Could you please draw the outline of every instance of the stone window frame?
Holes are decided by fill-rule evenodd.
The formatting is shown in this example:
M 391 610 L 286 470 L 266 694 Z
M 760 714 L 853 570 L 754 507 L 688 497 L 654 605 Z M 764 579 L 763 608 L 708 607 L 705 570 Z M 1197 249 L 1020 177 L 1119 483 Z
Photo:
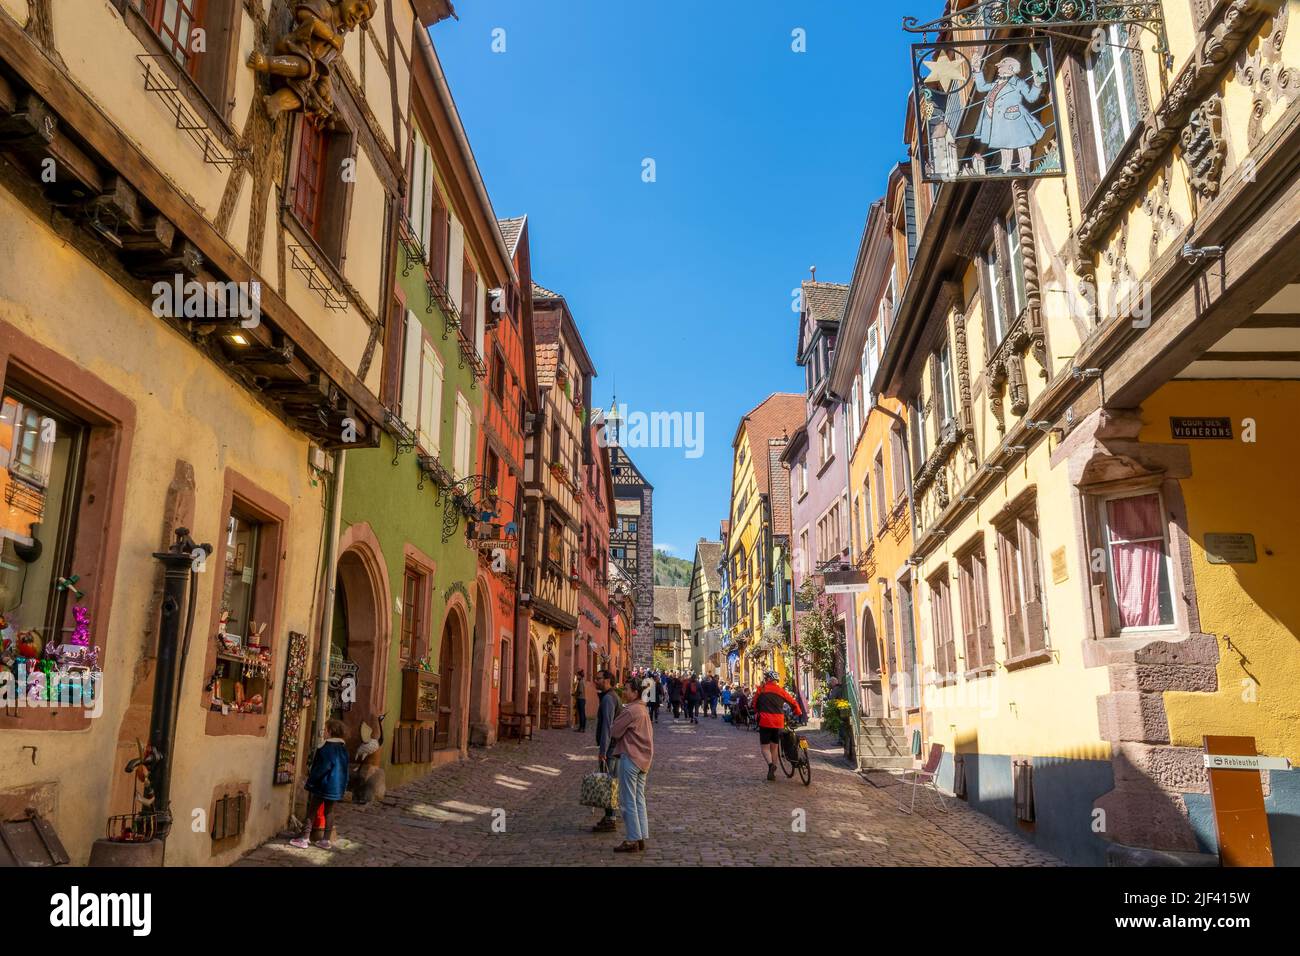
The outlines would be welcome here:
M 1116 178 L 1141 137 L 1145 120 L 1153 110 L 1145 60 L 1145 47 L 1135 37 L 1141 37 L 1142 28 L 1135 24 L 1129 24 L 1129 42 L 1137 45 L 1134 59 L 1134 87 L 1138 114 L 1134 119 L 1134 128 L 1108 168 L 1103 170 L 1097 155 L 1087 63 L 1091 35 L 1079 35 L 1072 41 L 1063 39 L 1058 49 L 1060 69 L 1063 75 L 1064 99 L 1071 132 L 1071 143 L 1080 203 L 1086 213 L 1106 191 L 1106 186 Z
M 1187 512 L 1179 481 L 1161 471 L 1118 480 L 1080 484 L 1077 488 L 1082 519 L 1082 534 L 1079 539 L 1082 565 L 1086 570 L 1089 639 L 1109 645 L 1139 647 L 1155 641 L 1179 641 L 1200 632 L 1199 614 L 1194 601 L 1188 602 L 1185 597 L 1196 593 L 1191 558 L 1191 541 L 1187 529 Z M 1174 623 L 1152 628 L 1117 629 L 1112 622 L 1112 600 L 1109 593 L 1109 555 L 1101 572 L 1094 572 L 1091 559 L 1095 548 L 1105 550 L 1104 527 L 1100 511 L 1107 499 L 1144 491 L 1159 493 L 1163 516 Z
M 971 680 L 995 674 L 997 668 L 996 649 L 989 585 L 989 555 L 983 530 L 975 534 L 954 553 L 957 568 L 958 598 L 961 607 L 962 635 L 966 679 Z M 982 600 L 984 625 L 978 623 L 977 604 Z M 982 565 L 982 577 L 978 578 L 972 571 L 976 560 Z M 981 627 L 988 629 L 987 642 L 982 640 L 979 632 Z M 974 658 L 971 653 L 972 645 L 979 651 Z M 985 646 L 988 651 L 988 660 L 984 654 Z M 969 615 L 971 627 L 967 628 Z
M 205 736 L 266 736 L 277 689 L 276 677 L 283 668 L 280 653 L 283 644 L 280 635 L 284 614 L 283 588 L 287 573 L 288 550 L 287 546 L 291 507 L 245 475 L 228 466 L 224 472 L 220 514 L 217 519 L 218 538 L 223 535 L 229 515 L 236 508 L 261 524 L 255 568 L 257 575 L 253 605 L 265 625 L 264 642 L 270 647 L 271 669 L 266 681 L 266 699 L 261 714 L 220 713 L 210 708 L 210 692 L 204 687 L 196 703 L 205 714 Z M 206 647 L 203 669 L 204 681 L 215 672 L 217 646 L 215 638 L 221 614 L 222 588 L 215 582 L 212 588 L 210 619 L 205 641 Z M 222 550 L 218 540 L 213 557 L 214 565 Z
M 953 627 L 952 598 L 949 563 L 944 560 L 925 578 L 931 614 L 931 640 L 934 652 L 933 678 L 930 685 L 939 688 L 956 685 L 958 670 L 956 662 L 956 635 Z M 951 654 L 951 669 L 945 673 L 939 665 L 947 655 Z
M 73 536 L 72 564 L 79 576 L 78 586 L 86 593 L 82 603 L 90 612 L 92 643 L 100 648 L 101 660 L 108 660 L 111 631 L 110 620 L 124 525 L 125 502 L 136 417 L 135 403 L 96 376 L 0 319 L 0 389 L 13 384 L 51 404 L 87 425 L 85 459 L 75 518 L 80 532 Z M 20 711 L 21 716 L 11 717 L 0 711 L 0 730 L 48 731 L 85 731 L 92 723 L 82 708 L 33 708 Z
M 144 7 L 149 0 L 111 0 L 127 29 L 148 54 L 153 54 L 153 63 L 162 71 L 200 117 L 227 147 L 234 145 L 236 137 L 232 122 L 236 100 L 235 93 L 239 70 L 239 56 L 244 5 L 240 0 L 206 0 L 202 27 L 207 31 L 206 50 L 202 58 L 201 76 L 196 76 L 176 62 L 155 30 Z M 214 31 L 209 24 L 216 20 L 219 30 Z M 213 48 L 214 36 L 221 45 Z
M 997 555 L 1002 607 L 1004 658 L 1002 666 L 1009 671 L 1049 662 L 1054 658 L 1050 629 L 1046 581 L 1043 575 L 1043 545 L 1038 514 L 1037 487 L 1031 484 L 1001 509 L 990 522 L 996 533 L 994 550 Z M 1042 625 L 1042 646 L 1036 647 L 1027 621 L 1022 621 L 1024 652 L 1012 654 L 1012 601 L 1014 597 L 1020 615 L 1025 613 L 1033 602 L 1022 602 L 1019 596 L 1025 593 L 1024 535 L 1021 527 L 1030 521 L 1035 545 L 1034 566 L 1036 572 Z M 1014 546 L 1016 583 L 1015 594 L 1009 592 L 1008 546 Z

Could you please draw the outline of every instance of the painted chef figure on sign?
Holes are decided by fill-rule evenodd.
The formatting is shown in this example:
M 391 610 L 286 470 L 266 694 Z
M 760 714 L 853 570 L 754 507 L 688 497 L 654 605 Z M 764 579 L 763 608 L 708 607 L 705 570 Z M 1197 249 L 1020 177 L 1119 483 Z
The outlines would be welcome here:
M 1033 54 L 1032 83 L 1020 77 L 1021 61 L 1008 55 L 997 62 L 997 79 L 991 82 L 983 74 L 983 55 L 977 52 L 971 59 L 974 84 L 978 92 L 987 94 L 980 108 L 980 118 L 974 134 L 975 138 L 986 146 L 1001 151 L 1001 172 L 1010 173 L 1014 167 L 1013 160 L 1017 160 L 1021 171 L 1028 174 L 1031 167 L 1033 148 L 1045 134 L 1045 128 L 1029 107 L 1040 99 L 1047 76 L 1037 56 Z

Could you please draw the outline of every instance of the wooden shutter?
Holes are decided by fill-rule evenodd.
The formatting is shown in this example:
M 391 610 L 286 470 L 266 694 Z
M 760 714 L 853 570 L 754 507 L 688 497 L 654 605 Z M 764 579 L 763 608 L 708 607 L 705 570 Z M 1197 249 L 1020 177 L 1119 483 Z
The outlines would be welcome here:
M 477 298 L 477 276 L 467 256 L 463 264 L 462 275 L 461 300 L 458 305 L 461 313 L 462 328 L 466 335 L 472 334 L 476 326 Z
M 1013 535 L 1015 531 L 1014 526 L 1000 535 L 1000 547 L 999 558 L 1001 569 L 1004 608 L 1006 613 L 1006 644 L 1008 658 L 1015 658 L 1024 653 L 1023 626 L 1018 563 L 1019 559 L 1018 550 Z
M 1023 611 L 1023 624 L 1025 631 L 1025 652 L 1044 649 L 1046 645 L 1045 614 L 1041 583 L 1041 569 L 1039 559 L 1039 544 L 1035 514 L 1027 514 L 1019 520 L 1020 546 L 1024 576 L 1023 589 L 1026 598 Z
M 1033 822 L 1035 818 L 1035 810 L 1032 779 L 1032 762 L 1028 759 L 1013 760 L 1013 789 L 1016 815 L 1018 820 L 1025 822 Z
M 977 641 L 977 626 L 975 615 L 974 583 L 972 569 L 975 555 L 968 555 L 959 565 L 959 593 L 961 609 L 962 632 L 966 669 L 973 670 L 980 666 L 980 653 Z
M 441 430 L 441 401 L 444 382 L 444 377 L 442 360 L 430 342 L 422 340 L 420 356 L 420 406 L 419 431 L 424 449 L 436 454 L 440 451 Z
M 420 371 L 422 328 L 413 313 L 408 310 L 405 317 L 405 331 L 403 349 L 400 394 L 401 420 L 413 431 L 417 429 L 419 421 Z
M 442 204 L 435 189 L 431 199 L 432 205 L 430 217 L 429 264 L 432 277 L 440 287 L 446 288 L 448 276 L 449 240 L 450 223 L 446 208 Z

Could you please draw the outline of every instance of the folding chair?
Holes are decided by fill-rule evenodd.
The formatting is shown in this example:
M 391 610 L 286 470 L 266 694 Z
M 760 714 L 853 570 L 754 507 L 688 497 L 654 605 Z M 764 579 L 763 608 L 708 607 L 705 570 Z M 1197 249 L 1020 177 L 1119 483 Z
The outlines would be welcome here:
M 937 786 L 936 776 L 944 750 L 944 745 L 935 743 L 931 746 L 928 757 L 923 766 L 902 772 L 902 784 L 911 786 L 912 790 L 910 805 L 906 808 L 899 802 L 898 807 L 902 812 L 910 814 L 914 812 L 917 789 L 928 789 L 932 794 L 941 812 L 948 812 L 948 808 L 944 802 L 943 795 Z

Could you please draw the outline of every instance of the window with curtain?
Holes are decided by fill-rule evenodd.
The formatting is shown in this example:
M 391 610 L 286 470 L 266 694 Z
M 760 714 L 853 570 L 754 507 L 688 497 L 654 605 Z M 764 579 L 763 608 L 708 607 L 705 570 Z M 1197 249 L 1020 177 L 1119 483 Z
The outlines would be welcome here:
M 1104 521 L 1112 610 L 1117 629 L 1168 627 L 1174 625 L 1169 556 L 1159 493 L 1151 493 L 1107 499 L 1104 503 Z

